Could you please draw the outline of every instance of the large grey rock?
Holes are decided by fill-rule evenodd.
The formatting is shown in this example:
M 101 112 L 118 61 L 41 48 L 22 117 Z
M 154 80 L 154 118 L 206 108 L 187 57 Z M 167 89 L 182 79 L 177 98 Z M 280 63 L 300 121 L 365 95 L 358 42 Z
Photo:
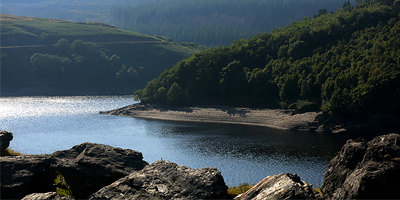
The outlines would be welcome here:
M 118 180 L 110 185 L 103 188 L 92 195 L 89 199 L 214 199 L 223 198 L 227 192 L 227 187 L 220 172 L 215 168 L 211 168 L 193 169 L 170 162 L 166 161 L 157 161 L 152 164 L 147 166 L 141 171 L 131 173 L 130 175 Z
M 389 134 L 387 135 L 379 136 L 368 142 L 361 140 L 349 140 L 343 147 L 337 156 L 331 160 L 325 173 L 321 189 L 326 198 L 339 199 L 371 199 L 375 198 L 384 199 L 400 199 L 400 194 L 399 190 L 400 186 L 400 134 Z
M 313 189 L 312 185 L 300 180 L 300 178 L 297 174 L 283 173 L 284 174 L 272 175 L 267 177 L 260 182 L 249 190 L 244 193 L 239 195 L 234 198 L 236 200 L 250 200 L 273 199 L 314 199 L 318 198 L 318 192 Z
M 21 200 L 74 200 L 74 198 L 72 197 L 67 196 L 63 196 L 55 192 L 49 192 L 45 193 L 34 193 L 26 196 Z
M 141 152 L 128 149 L 115 148 L 111 146 L 91 143 L 84 143 L 64 151 L 58 151 L 52 154 L 51 161 L 52 159 L 51 168 L 57 171 L 63 175 L 67 183 L 70 187 L 75 197 L 79 199 L 86 198 L 103 187 L 108 185 L 121 178 L 135 171 L 143 169 L 149 163 L 143 161 L 143 157 Z
M 5 131 L 1 130 L 0 131 L 0 150 L 1 150 L 0 152 L 4 151 L 9 146 L 10 142 L 13 138 L 13 134 L 10 132 Z
M 24 197 L 24 196 L 33 192 L 42 192 L 55 191 L 55 187 L 52 185 L 53 181 L 49 179 L 50 156 L 42 155 L 32 155 L 28 156 L 10 156 L 0 157 L 1 183 L 1 188 L 0 186 L 1 194 L 1 199 L 20 199 Z

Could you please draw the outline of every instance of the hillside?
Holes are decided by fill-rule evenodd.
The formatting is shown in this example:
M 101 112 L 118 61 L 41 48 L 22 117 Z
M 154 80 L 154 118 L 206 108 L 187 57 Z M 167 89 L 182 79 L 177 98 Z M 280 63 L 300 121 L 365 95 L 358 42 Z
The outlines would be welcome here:
M 4 0 L 0 3 L 2 9 L 1 13 L 6 14 L 45 18 L 58 19 L 80 22 L 101 22 L 110 24 L 123 29 L 146 34 L 167 36 L 178 42 L 192 42 L 207 46 L 229 45 L 234 40 L 251 37 L 262 32 L 268 32 L 277 27 L 283 27 L 295 21 L 321 13 L 335 11 L 343 6 L 345 1 L 354 4 L 355 0 L 257 0 L 205 0 L 201 1 L 191 0 L 82 0 L 63 1 L 59 0 Z
M 161 38 L 157 38 L 157 37 L 124 30 L 103 23 L 81 22 L 73 22 L 62 20 L 41 18 L 25 17 L 1 14 L 0 21 L 1 19 L 1 34 L 2 46 L 30 45 L 51 44 L 55 44 L 61 37 L 70 40 L 80 39 L 84 41 L 101 42 L 114 42 L 137 41 L 161 41 Z M 18 40 L 14 38 L 18 36 Z
M 1 88 L 3 94 L 20 94 L 16 91 L 28 88 L 49 87 L 58 94 L 92 93 L 97 94 L 129 94 L 136 88 L 142 87 L 150 80 L 154 78 L 165 69 L 167 69 L 180 60 L 204 49 L 202 46 L 192 43 L 175 43 L 168 37 L 146 35 L 124 30 L 102 23 L 84 23 L 42 18 L 23 17 L 1 14 L 1 73 L 2 81 Z
M 392 0 L 387 1 L 379 0 L 364 0 L 354 7 L 346 3 L 344 8 L 332 13 L 326 13 L 313 18 L 305 18 L 284 28 L 278 28 L 268 33 L 263 33 L 248 39 L 237 40 L 227 47 L 219 46 L 193 55 L 177 64 L 171 69 L 162 73 L 158 78 L 150 81 L 145 88 L 136 92 L 137 98 L 144 102 L 168 103 L 172 105 L 191 104 L 216 104 L 258 107 L 272 107 L 295 108 L 299 110 L 319 110 L 340 115 L 352 115 L 363 116 L 376 113 L 392 113 L 398 116 L 400 97 L 400 22 L 399 18 L 400 2 Z
M 67 1 L 57 0 L 1 0 L 1 13 L 20 16 L 25 16 L 66 20 L 80 22 L 102 22 L 109 23 L 110 15 L 109 9 L 113 5 L 121 5 L 125 6 L 129 4 L 131 6 L 153 2 L 155 0 L 71 0 Z
M 194 0 L 164 0 L 133 6 L 117 5 L 111 6 L 110 24 L 114 25 L 120 28 L 137 32 L 155 35 L 162 35 L 170 37 L 175 41 L 186 42 L 194 42 L 203 45 L 209 46 L 228 45 L 234 40 L 251 37 L 262 32 L 268 32 L 277 27 L 284 27 L 294 21 L 300 20 L 306 17 L 312 17 L 321 10 L 321 13 L 335 11 L 339 8 L 342 8 L 345 2 L 355 3 L 355 1 L 339 0 L 272 0 L 205 0 L 200 1 Z

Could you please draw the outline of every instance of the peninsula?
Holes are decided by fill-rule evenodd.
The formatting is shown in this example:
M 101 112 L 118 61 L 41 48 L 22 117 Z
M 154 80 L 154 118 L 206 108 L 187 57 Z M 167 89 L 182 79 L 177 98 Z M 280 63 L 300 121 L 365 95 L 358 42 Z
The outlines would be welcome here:
M 100 112 L 100 114 L 107 114 L 119 116 L 134 117 L 149 119 L 176 121 L 191 122 L 217 123 L 236 124 L 261 126 L 284 130 L 309 130 L 311 124 L 320 112 L 295 113 L 295 110 L 283 109 L 274 109 L 235 107 L 227 106 L 172 106 L 157 104 L 145 104 L 140 103 L 113 110 L 104 112 Z

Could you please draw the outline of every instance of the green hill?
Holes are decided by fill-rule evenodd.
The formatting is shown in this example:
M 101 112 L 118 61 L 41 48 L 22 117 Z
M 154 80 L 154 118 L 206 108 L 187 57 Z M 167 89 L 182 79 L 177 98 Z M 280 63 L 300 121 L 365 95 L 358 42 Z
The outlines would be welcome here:
M 196 54 L 178 63 L 171 69 L 162 73 L 158 78 L 150 81 L 145 88 L 136 92 L 137 98 L 144 102 L 157 102 L 173 104 L 220 104 L 242 106 L 296 108 L 300 110 L 321 110 L 335 114 L 344 115 L 357 115 L 361 116 L 376 113 L 399 113 L 400 91 L 400 21 L 399 17 L 400 7 L 400 0 L 364 0 L 354 7 L 346 3 L 343 8 L 333 13 L 321 13 L 314 18 L 305 18 L 284 28 L 278 28 L 268 33 L 263 33 L 248 39 L 237 40 L 227 47 L 219 46 Z
M 66 20 L 80 22 L 102 22 L 109 23 L 109 10 L 112 5 L 128 5 L 132 6 L 140 4 L 146 4 L 155 0 L 67 0 L 69 1 L 61 0 L 1 0 L 1 13 L 20 16 L 25 16 Z
M 64 38 L 71 40 L 79 39 L 84 41 L 101 42 L 114 42 L 137 41 L 161 41 L 161 38 L 156 38 L 158 37 L 124 30 L 103 23 L 79 22 L 73 22 L 62 20 L 40 18 L 24 17 L 1 14 L 1 24 L 2 22 L 1 32 L 2 46 L 28 45 L 55 44 L 60 38 Z M 18 36 L 18 40 L 12 39 Z
M 78 91 L 84 91 L 99 94 L 130 93 L 136 88 L 142 87 L 161 72 L 180 60 L 204 49 L 202 46 L 192 43 L 175 43 L 168 37 L 146 35 L 124 30 L 102 23 L 83 23 L 60 20 L 14 16 L 1 14 L 1 73 L 2 81 L 1 88 L 4 94 L 12 94 L 21 89 L 35 87 L 50 87 L 61 94 L 74 94 Z

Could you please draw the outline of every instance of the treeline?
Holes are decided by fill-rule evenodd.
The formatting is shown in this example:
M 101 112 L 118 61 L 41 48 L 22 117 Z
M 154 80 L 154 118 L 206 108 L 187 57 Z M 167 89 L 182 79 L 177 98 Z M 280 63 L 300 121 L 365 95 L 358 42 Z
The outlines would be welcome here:
M 107 24 L 99 23 L 79 23 L 53 19 L 37 18 L 32 18 L 1 14 L 1 21 L 2 29 L 1 34 L 1 89 L 3 93 L 10 94 L 19 93 L 13 91 L 23 91 L 29 88 L 49 87 L 61 94 L 69 95 L 82 94 L 130 94 L 135 89 L 142 88 L 149 81 L 156 77 L 167 68 L 186 57 L 190 56 L 194 53 L 202 51 L 205 47 L 192 43 L 181 43 L 171 42 L 169 37 L 146 35 L 120 29 Z
M 193 104 L 219 104 L 240 106 L 296 108 L 300 110 L 320 110 L 340 115 L 355 115 L 362 116 L 374 113 L 388 112 L 398 114 L 400 110 L 400 21 L 399 17 L 400 7 L 400 0 L 364 0 L 354 7 L 349 2 L 345 3 L 344 8 L 331 13 L 321 13 L 315 18 L 305 18 L 284 28 L 278 28 L 268 33 L 263 33 L 255 36 L 250 39 L 241 39 L 234 42 L 228 47 L 218 46 L 192 56 L 178 63 L 170 70 L 164 72 L 157 79 L 151 80 L 144 89 L 135 92 L 137 98 L 144 102 L 157 102 L 168 103 L 172 105 Z
M 147 75 L 143 67 L 137 66 L 133 67 L 124 65 L 121 61 L 120 57 L 114 54 L 110 55 L 106 53 L 108 50 L 93 42 L 84 42 L 80 40 L 75 40 L 72 44 L 68 45 L 69 41 L 62 37 L 50 51 L 39 51 L 30 57 L 30 65 L 26 67 L 19 65 L 15 58 L 11 57 L 7 54 L 3 52 L 2 59 L 2 65 L 4 66 L 2 72 L 4 86 L 14 87 L 23 86 L 27 87 L 42 86 L 52 87 L 58 90 L 70 91 L 77 90 L 85 90 L 94 92 L 105 91 L 109 92 L 118 87 L 123 90 L 127 87 L 131 88 L 145 79 Z M 15 83 L 17 79 L 20 83 Z
M 116 5 L 112 7 L 110 12 L 111 20 L 111 24 L 120 28 L 146 34 L 161 35 L 171 37 L 174 41 L 183 42 L 194 42 L 203 45 L 209 46 L 228 45 L 234 40 L 251 37 L 262 32 L 268 32 L 276 27 L 284 27 L 294 21 L 300 20 L 307 16 L 311 17 L 322 8 L 330 12 L 342 7 L 343 5 L 343 0 L 321 0 L 317 1 L 311 0 L 245 0 L 205 0 L 201 1 L 193 0 L 163 0 L 142 5 L 130 6 Z M 350 2 L 354 4 L 354 0 Z
M 166 68 L 183 58 L 201 50 L 197 44 L 181 44 L 177 43 L 153 44 L 132 44 L 114 43 L 101 46 L 94 42 L 85 42 L 81 40 L 75 40 L 71 43 L 66 39 L 62 37 L 55 45 L 41 46 L 30 48 L 7 48 L 2 51 L 1 60 L 1 66 L 2 88 L 4 93 L 9 93 L 13 94 L 13 91 L 36 87 L 46 87 L 54 89 L 60 94 L 131 94 L 134 89 L 144 87 L 146 83 L 158 75 Z

